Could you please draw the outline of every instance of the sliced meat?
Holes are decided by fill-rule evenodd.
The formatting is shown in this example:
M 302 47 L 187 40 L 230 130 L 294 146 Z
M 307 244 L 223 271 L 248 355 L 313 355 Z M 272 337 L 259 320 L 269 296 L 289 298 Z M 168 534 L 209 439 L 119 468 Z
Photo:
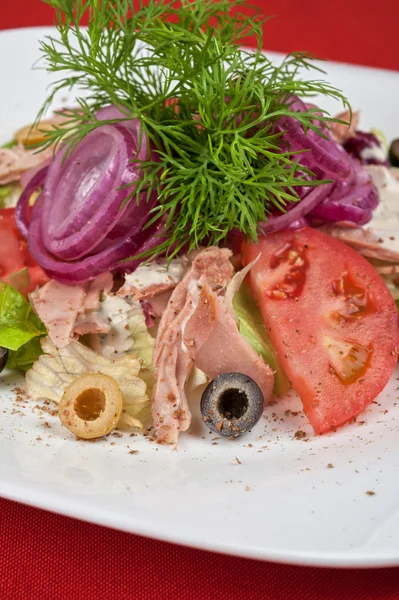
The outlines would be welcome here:
M 75 325 L 73 329 L 73 334 L 78 336 L 82 336 L 88 334 L 102 334 L 109 333 L 111 329 L 111 324 L 104 319 L 101 314 L 100 314 L 95 311 L 88 311 L 90 312 L 79 315 L 76 321 Z
M 366 229 L 358 227 L 341 227 L 333 225 L 331 226 L 325 226 L 318 228 L 322 231 L 338 239 L 352 247 L 365 257 L 392 263 L 399 263 L 399 252 L 388 248 L 384 247 L 384 239 L 377 236 L 375 232 L 371 229 Z
M 274 381 L 274 377 L 271 369 L 241 335 L 232 314 L 229 310 L 224 297 L 218 296 L 205 284 L 201 292 L 198 303 L 184 330 L 184 343 L 197 367 L 212 379 L 221 374 L 231 372 L 240 372 L 254 379 L 262 391 L 266 403 L 270 403 Z
M 36 167 L 47 160 L 52 157 L 52 148 L 38 153 L 37 151 L 25 149 L 22 144 L 19 144 L 12 148 L 0 148 L 0 185 L 11 183 L 19 180 L 22 174 L 31 169 Z
M 35 311 L 46 327 L 49 335 L 56 347 L 60 348 L 65 346 L 70 342 L 72 334 L 78 315 L 83 312 L 86 293 L 85 286 L 68 286 L 60 283 L 54 280 L 51 280 L 42 287 L 35 290 L 29 297 L 32 305 Z
M 80 285 L 67 285 L 51 280 L 41 287 L 36 289 L 29 297 L 34 309 L 46 327 L 50 338 L 57 348 L 61 348 L 67 345 L 74 337 L 88 333 L 104 333 L 109 331 L 109 324 L 94 312 L 98 308 L 101 292 L 105 290 L 109 291 L 112 287 L 112 277 L 111 273 L 105 273 L 88 283 Z
M 194 303 L 192 298 L 188 298 L 186 304 L 163 341 L 158 361 L 153 397 L 152 411 L 157 442 L 177 445 L 179 431 L 187 430 L 191 422 L 191 416 L 185 391 L 185 386 L 194 364 L 188 349 L 182 345 L 182 331 L 183 325 L 194 309 Z
M 201 290 L 205 283 L 216 293 L 224 290 L 232 275 L 232 266 L 229 259 L 231 255 L 230 250 L 211 247 L 200 252 L 196 255 L 190 268 L 182 280 L 175 288 L 161 319 L 155 344 L 153 361 L 155 376 L 155 382 L 152 404 L 152 410 L 156 439 L 162 443 L 177 444 L 179 431 L 187 430 L 191 420 L 191 416 L 187 403 L 184 388 L 193 366 L 193 359 L 187 347 L 183 342 L 184 330 L 198 303 Z
M 352 120 L 350 120 L 350 110 L 346 110 L 335 116 L 336 118 L 350 123 L 349 125 L 331 122 L 329 125 L 330 131 L 333 137 L 341 144 L 347 141 L 349 138 L 354 137 L 359 124 L 360 119 L 360 115 L 359 111 L 355 111 L 352 115 Z
M 221 294 L 229 283 L 235 288 L 239 285 L 239 278 L 232 284 L 232 266 L 230 262 L 231 251 L 215 248 L 209 248 L 197 254 L 190 269 L 174 291 L 161 320 L 155 345 L 154 364 L 156 383 L 154 389 L 152 408 L 156 439 L 161 443 L 177 444 L 179 432 L 187 429 L 192 421 L 185 393 L 185 386 L 194 365 L 203 371 L 208 377 L 213 378 L 222 373 L 237 371 L 247 374 L 257 382 L 264 394 L 265 402 L 269 402 L 272 394 L 274 379 L 272 370 L 241 336 L 233 315 L 230 311 L 231 298 L 226 298 Z
M 152 298 L 174 288 L 182 279 L 189 266 L 188 258 L 183 257 L 170 260 L 170 265 L 166 261 L 162 263 L 153 262 L 148 264 L 142 264 L 132 273 L 125 275 L 125 282 L 118 292 L 119 296 L 125 297 L 129 295 L 133 296 L 135 300 L 139 300 Z
M 146 303 L 147 309 L 151 317 L 161 318 L 166 309 L 172 294 L 172 290 L 169 290 L 159 295 L 155 296 L 148 301 L 142 301 Z
M 231 278 L 233 273 L 233 268 L 230 259 L 232 252 L 227 249 L 222 249 L 215 247 L 210 247 L 199 252 L 195 257 L 189 270 L 181 282 L 175 289 L 162 316 L 158 331 L 154 355 L 155 366 L 156 365 L 162 344 L 162 339 L 166 331 L 173 323 L 175 317 L 183 308 L 186 301 L 188 288 L 191 283 L 200 280 L 204 283 L 208 283 L 209 286 L 216 291 L 220 291 L 224 290 Z
M 92 310 L 96 310 L 98 307 L 99 300 L 102 293 L 107 294 L 112 290 L 113 284 L 113 277 L 111 272 L 106 272 L 101 275 L 90 281 L 87 285 L 86 296 L 84 304 L 85 311 Z
M 395 264 L 399 264 L 399 170 L 379 165 L 367 165 L 366 169 L 378 191 L 380 203 L 373 213 L 372 220 L 362 227 L 357 227 L 350 223 L 344 222 L 322 227 L 323 231 L 351 246 L 361 254 L 368 258 Z
M 388 280 L 392 280 L 397 285 L 399 285 L 399 264 L 392 265 L 382 264 L 373 264 L 374 267 L 379 274 L 384 278 Z

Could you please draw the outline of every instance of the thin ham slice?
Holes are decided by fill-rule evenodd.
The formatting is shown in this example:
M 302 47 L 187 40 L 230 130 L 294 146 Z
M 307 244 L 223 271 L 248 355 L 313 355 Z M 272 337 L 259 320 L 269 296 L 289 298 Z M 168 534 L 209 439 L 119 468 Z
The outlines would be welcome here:
M 29 299 L 35 311 L 46 327 L 50 338 L 57 348 L 65 347 L 70 341 L 77 317 L 83 310 L 86 293 L 84 286 L 68 286 L 60 283 L 54 280 L 51 280 L 42 287 L 37 289 L 29 295 Z
M 158 443 L 177 444 L 179 431 L 184 431 L 188 429 L 191 423 L 191 416 L 185 391 L 185 386 L 193 366 L 193 361 L 187 348 L 182 345 L 182 334 L 184 322 L 191 314 L 194 304 L 193 300 L 190 296 L 180 314 L 174 320 L 173 325 L 163 339 L 157 364 L 155 383 L 153 393 L 153 415 L 156 437 Z
M 357 227 L 352 227 L 348 226 L 342 227 L 333 225 L 320 227 L 319 229 L 352 247 L 365 257 L 391 263 L 399 263 L 399 252 L 388 248 L 384 247 L 384 240 L 376 235 L 372 229 L 368 229 Z
M 162 263 L 155 262 L 140 265 L 134 272 L 126 275 L 124 284 L 118 291 L 119 296 L 124 297 L 132 295 L 135 300 L 141 300 L 150 299 L 166 292 L 169 290 L 173 290 L 183 277 L 189 266 L 188 258 L 182 257 L 171 260 L 169 264 L 165 261 Z
M 399 285 L 399 266 L 398 264 L 394 265 L 390 264 L 392 265 L 374 265 L 375 268 L 379 274 L 383 276 L 387 279 L 389 279 L 393 281 L 398 285 Z
M 25 149 L 21 143 L 12 148 L 0 148 L 0 185 L 3 185 L 20 180 L 21 175 L 43 163 L 50 158 L 51 158 L 53 150 L 51 148 L 41 152 Z
M 87 283 L 86 295 L 85 299 L 84 306 L 85 311 L 96 310 L 98 307 L 99 300 L 101 293 L 108 294 L 112 290 L 113 284 L 113 277 L 111 272 L 106 272 Z
M 113 279 L 111 273 L 106 273 L 87 283 L 74 286 L 64 284 L 51 280 L 30 294 L 29 298 L 35 311 L 46 327 L 50 338 L 57 348 L 65 347 L 71 340 L 86 333 L 101 333 L 109 331 L 109 324 L 102 320 L 94 312 L 98 308 L 101 292 L 111 290 Z
M 215 247 L 210 247 L 199 252 L 194 258 L 191 267 L 181 282 L 175 289 L 164 312 L 158 328 L 157 341 L 155 347 L 154 356 L 155 366 L 157 365 L 158 359 L 162 346 L 162 340 L 168 328 L 172 325 L 175 318 L 183 308 L 186 302 L 188 289 L 192 282 L 200 281 L 209 285 L 213 289 L 218 292 L 224 290 L 231 278 L 233 273 L 233 268 L 230 259 L 232 252 L 227 249 L 222 249 Z
M 332 135 L 340 144 L 344 144 L 348 139 L 355 136 L 359 123 L 360 119 L 360 115 L 359 111 L 355 111 L 352 115 L 352 121 L 350 118 L 350 110 L 346 110 L 335 116 L 337 117 L 335 118 L 345 121 L 349 122 L 349 125 L 345 124 L 331 122 L 329 125 L 330 131 Z
M 240 372 L 252 378 L 259 386 L 262 391 L 266 405 L 271 400 L 274 380 L 273 372 L 270 368 L 242 336 L 230 311 L 223 297 L 218 296 L 205 284 L 201 292 L 198 304 L 185 328 L 184 335 L 184 341 L 196 366 L 212 379 L 223 373 Z
M 73 330 L 72 340 L 75 336 L 79 337 L 88 334 L 102 334 L 109 333 L 111 329 L 110 323 L 105 320 L 102 316 L 95 311 L 89 311 L 88 313 L 84 313 L 78 316 Z
M 192 421 L 185 392 L 185 386 L 194 365 L 203 371 L 208 377 L 213 378 L 222 373 L 238 371 L 248 375 L 256 381 L 264 394 L 265 402 L 269 402 L 272 394 L 274 378 L 272 370 L 257 354 L 241 335 L 234 318 L 229 309 L 230 304 L 222 294 L 232 277 L 232 266 L 229 259 L 231 255 L 230 251 L 217 248 L 210 248 L 201 252 L 196 256 L 190 269 L 183 280 L 174 290 L 160 324 L 154 350 L 154 367 L 156 381 L 153 394 L 152 409 L 156 438 L 159 443 L 177 444 L 179 432 L 187 429 Z
M 216 294 L 224 290 L 232 275 L 233 270 L 229 259 L 231 255 L 230 250 L 211 247 L 200 252 L 195 256 L 191 266 L 181 282 L 175 288 L 160 321 L 154 349 L 154 356 L 153 360 L 155 379 L 152 406 L 152 411 L 156 438 L 159 443 L 177 444 L 179 431 L 184 431 L 190 426 L 191 417 L 184 388 L 193 367 L 194 362 L 189 350 L 183 343 L 183 339 L 185 327 L 196 307 L 202 287 L 206 283 Z

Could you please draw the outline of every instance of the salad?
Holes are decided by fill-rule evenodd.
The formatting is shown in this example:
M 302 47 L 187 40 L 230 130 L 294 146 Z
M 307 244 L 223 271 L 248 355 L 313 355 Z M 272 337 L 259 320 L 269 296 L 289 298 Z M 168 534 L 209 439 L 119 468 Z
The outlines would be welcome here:
M 399 141 L 388 146 L 380 132 L 360 130 L 360 113 L 353 112 L 342 92 L 316 77 L 320 69 L 308 53 L 293 53 L 276 66 L 262 52 L 263 20 L 255 8 L 249 18 L 239 12 L 244 0 L 152 0 L 135 11 L 131 0 L 45 0 L 55 8 L 57 34 L 40 41 L 46 69 L 59 75 L 34 124 L 22 127 L 0 151 L 0 367 L 25 373 L 25 392 L 34 401 L 53 401 L 64 426 L 78 438 L 94 440 L 116 429 L 152 432 L 157 442 L 177 446 L 179 434 L 190 428 L 189 396 L 199 388 L 202 419 L 211 431 L 234 440 L 254 428 L 268 406 L 292 388 L 299 394 L 305 413 L 317 436 L 354 420 L 382 391 L 393 373 L 399 353 L 398 303 L 399 299 Z M 45 117 L 59 90 L 76 88 L 77 103 Z M 313 102 L 315 94 L 341 100 L 343 111 L 334 118 Z M 246 36 L 256 36 L 256 51 L 243 50 Z

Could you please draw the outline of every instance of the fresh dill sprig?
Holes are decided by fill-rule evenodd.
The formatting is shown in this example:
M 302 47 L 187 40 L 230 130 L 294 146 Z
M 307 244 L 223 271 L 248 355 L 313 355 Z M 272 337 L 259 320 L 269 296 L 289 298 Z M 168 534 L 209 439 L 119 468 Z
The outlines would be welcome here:
M 291 116 L 298 120 L 304 129 L 323 135 L 323 128 L 332 118 L 312 106 L 305 112 L 294 112 L 290 107 L 292 96 L 308 97 L 319 94 L 339 99 L 347 107 L 347 100 L 338 89 L 316 78 L 302 79 L 301 70 L 319 70 L 308 53 L 289 54 L 280 66 L 275 66 L 262 52 L 262 18 L 255 7 L 249 17 L 239 12 L 245 0 L 150 0 L 135 11 L 132 0 L 43 0 L 55 9 L 58 38 L 51 36 L 40 42 L 48 71 L 61 75 L 44 104 L 38 120 L 52 103 L 55 93 L 64 88 L 75 88 L 84 91 L 77 107 L 64 112 L 66 122 L 47 133 L 45 146 L 64 144 L 70 152 L 87 134 L 101 125 L 115 121 L 97 121 L 94 112 L 106 105 L 113 104 L 129 117 L 139 117 L 156 156 L 141 163 L 143 177 L 130 196 L 157 190 L 159 202 L 153 211 L 151 223 L 160 218 L 164 220 L 167 240 L 158 246 L 154 254 L 163 252 L 171 256 L 183 248 L 192 250 L 202 244 L 219 244 L 235 227 L 255 241 L 261 225 L 273 211 L 285 211 L 288 203 L 299 201 L 298 187 L 325 184 L 297 162 L 299 156 L 281 150 L 274 125 L 281 116 Z M 253 53 L 241 49 L 241 45 L 249 35 L 256 37 L 257 47 Z M 88 30 L 80 25 L 88 17 Z

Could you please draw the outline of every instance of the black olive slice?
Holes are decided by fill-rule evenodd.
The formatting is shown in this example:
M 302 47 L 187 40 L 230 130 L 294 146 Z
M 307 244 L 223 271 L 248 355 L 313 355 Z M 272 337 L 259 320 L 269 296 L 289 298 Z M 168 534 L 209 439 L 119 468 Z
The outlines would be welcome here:
M 0 373 L 2 372 L 6 365 L 8 358 L 8 349 L 5 348 L 0 346 Z
M 220 375 L 211 381 L 203 393 L 201 400 L 201 414 L 203 420 L 210 430 L 225 437 L 236 438 L 251 429 L 260 419 L 263 413 L 264 403 L 264 397 L 259 387 L 253 379 L 243 373 L 227 373 Z
M 394 140 L 393 140 L 390 146 L 389 151 L 389 161 L 391 165 L 395 167 L 399 167 L 399 138 Z

